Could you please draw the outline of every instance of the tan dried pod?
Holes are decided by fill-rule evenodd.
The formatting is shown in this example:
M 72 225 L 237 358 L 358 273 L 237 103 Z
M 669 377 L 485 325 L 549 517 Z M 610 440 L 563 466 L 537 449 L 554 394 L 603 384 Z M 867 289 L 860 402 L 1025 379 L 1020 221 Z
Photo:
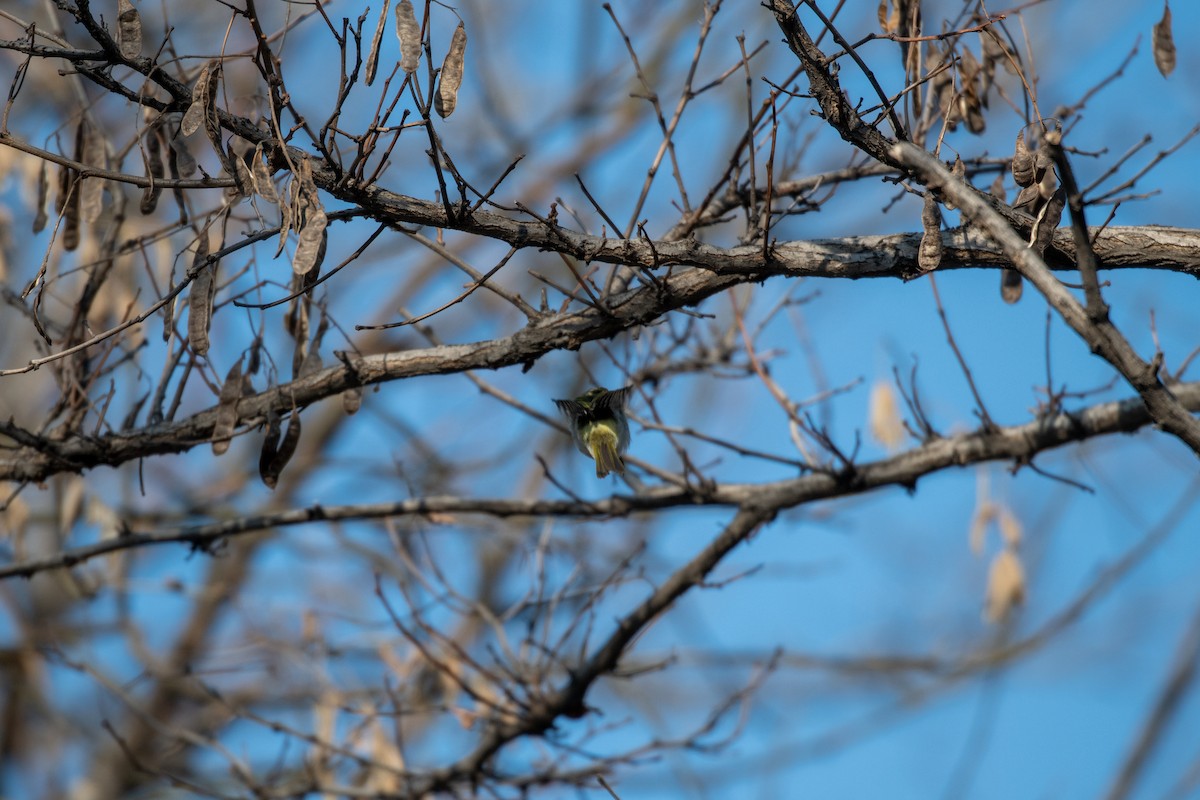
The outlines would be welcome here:
M 84 222 L 93 223 L 98 219 L 103 209 L 103 193 L 106 186 L 106 180 L 100 177 L 92 176 L 83 180 L 80 188 L 81 196 L 81 212 Z M 91 124 L 86 124 L 84 132 L 82 162 L 91 167 L 107 169 L 107 154 L 104 140 Z
M 363 391 L 361 387 L 354 387 L 342 393 L 342 402 L 344 412 L 348 415 L 353 415 L 360 409 L 363 395 Z
M 932 192 L 927 191 L 925 196 L 922 214 L 922 221 L 924 230 L 918 252 L 918 265 L 921 270 L 926 271 L 932 270 L 939 266 L 943 255 L 943 246 L 941 234 L 941 215 L 937 203 L 933 197 Z
M 242 394 L 243 385 L 242 360 L 240 356 L 237 361 L 229 370 L 220 392 L 216 419 L 214 423 L 212 449 L 214 455 L 221 455 L 228 451 L 237 419 L 237 404 Z
M 185 113 L 180 124 L 180 133 L 184 136 L 189 136 L 196 132 L 204 123 L 209 93 L 209 85 L 213 75 L 213 70 L 211 64 L 204 68 L 198 76 L 192 92 L 192 102 Z
M 999 552 L 990 567 L 987 587 L 984 616 L 987 620 L 994 623 L 1004 620 L 1013 609 L 1021 605 L 1024 601 L 1026 581 L 1023 567 L 1016 553 L 1008 547 Z
M 233 142 L 239 138 L 235 136 L 231 138 L 227 152 L 227 163 L 231 168 L 230 173 L 234 180 L 234 186 L 226 190 L 227 194 L 231 196 L 249 197 L 253 194 L 254 186 L 251 172 L 244 159 L 235 150 Z
M 121 56 L 128 60 L 136 59 L 141 55 L 142 41 L 142 26 L 139 13 L 129 0 L 118 0 L 118 40 Z
M 178 176 L 184 178 L 190 177 L 196 173 L 197 167 L 196 161 L 180 129 L 182 114 L 172 113 L 164 116 L 163 125 L 167 133 L 168 144 L 175 157 L 177 172 Z
M 305 275 L 318 265 L 324 253 L 327 222 L 327 215 L 319 205 L 308 210 L 304 226 L 300 231 L 298 243 L 292 264 L 294 272 L 298 275 Z
M 365 82 L 368 87 L 373 84 L 376 74 L 381 43 L 388 16 L 390 0 L 384 0 L 382 8 L 373 37 L 365 69 Z
M 444 60 L 439 79 L 438 89 L 434 99 L 435 110 L 442 118 L 446 118 L 452 114 L 456 106 L 458 92 L 461 85 L 467 39 L 464 24 L 460 21 L 453 34 L 450 47 Z
M 400 0 L 396 8 L 396 19 L 397 33 L 401 50 L 401 57 L 400 66 L 405 73 L 411 74 L 415 72 L 418 66 L 421 50 L 421 34 L 420 27 L 416 20 L 414 9 L 411 0 Z
M 1012 173 L 1017 186 L 1026 187 L 1034 183 L 1034 173 L 1035 161 L 1026 144 L 1023 130 L 1017 134 L 1014 154 L 1011 167 Z
M 905 428 L 897 406 L 894 390 L 889 382 L 880 380 L 873 385 L 869 398 L 869 430 L 872 437 L 886 448 L 888 452 L 893 453 L 899 450 L 905 439 Z
M 877 16 L 882 34 L 894 34 L 899 30 L 900 20 L 900 11 L 898 7 L 893 7 L 889 14 L 889 0 L 880 0 L 877 12 Z
M 209 253 L 208 234 L 206 230 L 199 236 L 192 266 L 194 275 L 189 297 L 189 309 L 188 330 L 189 344 L 195 354 L 199 356 L 206 354 L 209 347 L 209 335 L 215 279 L 215 264 L 205 264 Z
M 270 203 L 279 204 L 280 199 L 273 182 L 270 170 L 263 160 L 263 146 L 260 142 L 255 149 L 252 160 L 250 174 L 255 193 Z
M 1172 27 L 1172 17 L 1168 2 L 1164 2 L 1164 10 L 1160 21 L 1153 26 L 1152 40 L 1153 44 L 1153 54 L 1156 66 L 1164 78 L 1169 77 L 1176 65 L 1176 48 L 1173 40 Z

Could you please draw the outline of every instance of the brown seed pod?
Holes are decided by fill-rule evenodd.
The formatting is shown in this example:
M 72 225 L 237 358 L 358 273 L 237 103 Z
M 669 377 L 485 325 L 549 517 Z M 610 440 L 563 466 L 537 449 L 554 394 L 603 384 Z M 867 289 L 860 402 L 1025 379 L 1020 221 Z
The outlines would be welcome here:
M 390 0 L 384 0 L 373 38 L 365 69 L 365 82 L 368 87 L 373 84 L 376 74 L 383 33 L 387 22 Z
M 438 89 L 434 99 L 435 110 L 441 117 L 446 118 L 452 114 L 456 106 L 458 92 L 461 85 L 467 39 L 464 26 L 461 21 L 454 31 L 450 47 L 444 60 L 439 79 Z
M 197 356 L 205 355 L 209 348 L 209 329 L 211 322 L 212 303 L 215 285 L 215 264 L 205 264 L 209 251 L 207 230 L 199 236 L 193 263 L 194 278 L 189 296 L 189 310 L 188 329 L 189 345 Z
M 931 191 L 927 191 L 925 196 L 922 214 L 922 222 L 924 230 L 918 252 L 918 266 L 923 271 L 930 271 L 939 266 L 943 255 L 943 245 L 941 235 L 941 213 Z
M 214 424 L 212 447 L 213 455 L 221 455 L 228 451 L 237 419 L 236 406 L 242 394 L 243 384 L 242 361 L 240 357 L 228 372 L 220 393 L 216 420 Z
M 136 59 L 141 55 L 142 39 L 142 27 L 139 13 L 129 0 L 118 0 L 118 40 L 121 56 L 128 60 Z
M 1153 26 L 1153 53 L 1156 66 L 1164 78 L 1168 77 L 1176 67 L 1176 48 L 1173 40 L 1172 27 L 1172 17 L 1169 4 L 1165 2 L 1163 14 L 1159 22 Z
M 397 33 L 401 50 L 401 57 L 400 66 L 405 73 L 411 74 L 416 71 L 419 61 L 421 49 L 421 34 L 420 27 L 416 20 L 414 9 L 411 0 L 400 0 L 396 8 L 396 17 Z
M 1034 183 L 1034 158 L 1028 149 L 1023 130 L 1017 135 L 1014 155 L 1011 168 L 1014 179 L 1018 186 L 1026 187 Z
M 48 214 L 46 210 L 46 204 L 48 196 L 48 162 L 42 161 L 39 169 L 37 185 L 36 213 L 32 228 L 34 234 L 40 233 L 45 227 L 48 221 Z

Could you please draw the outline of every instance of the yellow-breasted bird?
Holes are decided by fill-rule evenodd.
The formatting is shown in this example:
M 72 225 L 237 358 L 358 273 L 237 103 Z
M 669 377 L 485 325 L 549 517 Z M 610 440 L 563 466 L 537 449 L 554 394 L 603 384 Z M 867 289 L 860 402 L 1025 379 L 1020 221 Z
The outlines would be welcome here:
M 604 478 L 611 472 L 623 474 L 625 465 L 621 457 L 629 446 L 630 432 L 625 409 L 632 386 L 628 386 L 612 391 L 599 387 L 591 389 L 573 400 L 555 399 L 555 404 L 571 421 L 573 438 L 579 451 L 595 460 L 597 477 Z

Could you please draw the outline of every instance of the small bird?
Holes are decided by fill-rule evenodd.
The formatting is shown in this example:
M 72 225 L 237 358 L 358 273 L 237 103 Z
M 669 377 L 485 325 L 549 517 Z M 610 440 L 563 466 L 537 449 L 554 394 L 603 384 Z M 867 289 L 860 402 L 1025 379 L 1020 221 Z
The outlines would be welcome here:
M 625 408 L 632 385 L 613 391 L 600 387 L 591 389 L 573 400 L 559 399 L 553 401 L 571 421 L 573 437 L 579 451 L 595 460 L 597 477 L 602 478 L 613 472 L 623 475 L 625 466 L 621 456 L 627 450 L 630 440 L 630 432 Z

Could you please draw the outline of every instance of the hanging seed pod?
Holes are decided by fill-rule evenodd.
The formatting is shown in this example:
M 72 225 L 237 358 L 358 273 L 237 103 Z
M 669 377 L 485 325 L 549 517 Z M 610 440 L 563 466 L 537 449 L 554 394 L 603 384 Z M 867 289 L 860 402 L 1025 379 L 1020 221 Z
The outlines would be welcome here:
M 390 0 L 384 0 L 382 8 L 373 37 L 372 42 L 365 69 L 365 82 L 368 87 L 373 84 L 376 74 L 381 43 L 388 16 Z
M 80 200 L 81 190 L 79 173 L 72 169 L 64 169 L 61 175 L 59 208 L 63 216 L 62 239 L 63 247 L 68 251 L 73 251 L 78 247 L 80 240 Z M 82 160 L 84 125 L 82 119 L 76 129 L 73 159 L 77 162 Z
M 930 271 L 939 266 L 943 255 L 943 246 L 941 234 L 941 215 L 937 203 L 933 197 L 932 192 L 927 191 L 925 196 L 922 214 L 922 222 L 924 230 L 918 252 L 918 267 L 924 271 Z
M 268 487 L 273 489 L 278 475 L 277 471 L 269 480 L 268 476 L 271 472 L 271 466 L 277 455 L 280 438 L 281 428 L 279 414 L 273 409 L 269 409 L 267 416 L 267 430 L 260 453 L 259 464 L 259 476 Z
M 46 206 L 48 195 L 48 162 L 42 161 L 39 169 L 37 185 L 36 214 L 33 223 L 32 230 L 35 235 L 44 230 L 48 221 Z
M 296 275 L 306 275 L 319 265 L 324 256 L 327 240 L 326 228 L 327 224 L 327 217 L 325 211 L 319 205 L 314 208 L 308 209 L 304 226 L 300 231 L 298 243 L 293 261 L 293 269 Z
M 1061 220 L 1062 213 L 1065 207 L 1066 197 L 1064 191 L 1059 187 L 1046 202 L 1038 214 L 1031 232 L 1031 247 L 1040 254 L 1044 254 L 1046 248 L 1052 240 L 1054 232 Z
M 142 41 L 142 27 L 139 13 L 129 0 L 118 0 L 118 40 L 121 56 L 128 60 L 136 59 L 141 55 Z
M 348 415 L 353 415 L 360 409 L 363 395 L 363 391 L 361 387 L 355 387 L 343 392 L 342 397 L 343 410 Z
M 106 186 L 106 179 L 95 176 L 91 176 L 83 180 L 79 190 L 81 194 L 80 203 L 82 219 L 89 223 L 94 223 L 99 217 L 103 209 L 103 193 Z M 107 154 L 104 140 L 90 124 L 85 125 L 82 160 L 88 166 L 103 169 L 107 169 Z
M 1012 304 L 1017 302 L 1021 298 L 1023 291 L 1023 280 L 1021 275 L 1018 271 L 1011 269 L 1006 269 L 1002 272 L 1001 295 L 1002 299 L 1005 303 Z
M 215 264 L 205 264 L 209 253 L 208 235 L 206 230 L 199 236 L 192 267 L 194 276 L 189 296 L 189 308 L 188 331 L 189 344 L 196 356 L 204 356 L 209 348 L 209 330 L 211 322 L 212 303 L 215 284 Z
M 293 411 L 290 417 L 288 425 L 282 439 L 270 458 L 265 460 L 260 455 L 260 475 L 265 485 L 274 490 L 279 476 L 296 451 L 302 430 L 298 411 Z M 262 456 L 267 454 L 266 442 Z M 278 421 L 276 421 L 276 431 L 278 431 Z
M 151 179 L 151 184 L 144 188 L 140 208 L 142 215 L 149 215 L 155 211 L 162 188 L 157 182 L 164 177 L 165 172 L 162 149 L 158 126 L 147 129 L 145 136 L 145 142 L 147 177 Z
M 1165 2 L 1163 14 L 1159 22 L 1153 26 L 1152 40 L 1153 44 L 1153 54 L 1156 66 L 1164 78 L 1169 77 L 1176 65 L 1176 48 L 1173 40 L 1172 27 L 1172 17 L 1169 4 Z
M 197 131 L 203 125 L 209 96 L 209 85 L 213 75 L 211 64 L 201 71 L 193 88 L 192 95 L 192 102 L 185 113 L 180 124 L 180 131 L 182 136 L 189 136 Z
M 411 74 L 416 71 L 419 61 L 421 49 L 421 38 L 420 27 L 416 20 L 414 9 L 411 0 L 400 0 L 396 8 L 396 17 L 397 33 L 401 50 L 401 68 L 406 73 Z
M 1020 131 L 1017 136 L 1014 155 L 1012 161 L 1011 169 L 1014 179 L 1018 186 L 1027 187 L 1034 182 L 1034 172 L 1035 162 L 1026 145 L 1024 132 Z
M 434 99 L 435 110 L 443 118 L 448 118 L 456 108 L 457 96 L 462 81 L 466 42 L 465 26 L 460 22 L 454 32 L 449 50 L 444 60 L 439 79 L 438 89 Z
M 221 455 L 228 451 L 237 419 L 237 404 L 243 389 L 242 359 L 240 358 L 230 369 L 220 391 L 216 420 L 214 424 L 212 447 L 214 455 Z

